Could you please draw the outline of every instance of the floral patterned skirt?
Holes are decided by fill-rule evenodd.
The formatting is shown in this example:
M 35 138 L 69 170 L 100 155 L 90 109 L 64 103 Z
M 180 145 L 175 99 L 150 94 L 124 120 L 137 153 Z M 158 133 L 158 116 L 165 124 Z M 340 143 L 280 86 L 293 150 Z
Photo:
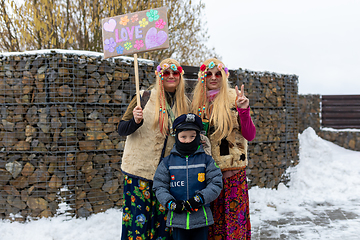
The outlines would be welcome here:
M 166 225 L 167 213 L 166 215 L 165 209 L 157 200 L 155 194 L 152 190 L 152 182 L 145 181 L 125 175 L 124 186 L 124 201 L 122 225 L 122 235 L 121 240 L 170 240 L 170 229 Z
M 248 185 L 247 184 L 245 167 L 238 172 L 238 173 L 231 177 L 223 179 L 223 188 L 219 196 L 211 205 L 215 224 L 209 227 L 209 240 L 240 240 L 251 239 L 251 228 L 249 210 Z

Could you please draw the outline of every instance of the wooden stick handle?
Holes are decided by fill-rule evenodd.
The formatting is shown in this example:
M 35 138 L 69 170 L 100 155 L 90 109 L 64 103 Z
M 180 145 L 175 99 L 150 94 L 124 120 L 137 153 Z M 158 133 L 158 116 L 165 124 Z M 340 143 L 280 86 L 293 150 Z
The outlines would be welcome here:
M 140 100 L 139 80 L 138 67 L 137 55 L 135 52 L 134 57 L 134 65 L 135 75 L 136 91 L 137 102 L 137 106 L 140 106 L 141 105 Z

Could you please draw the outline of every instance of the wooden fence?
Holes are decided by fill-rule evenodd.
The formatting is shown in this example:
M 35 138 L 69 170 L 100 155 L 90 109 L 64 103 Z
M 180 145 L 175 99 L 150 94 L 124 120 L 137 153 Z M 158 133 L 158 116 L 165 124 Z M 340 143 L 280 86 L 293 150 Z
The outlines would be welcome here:
M 360 129 L 360 95 L 322 95 L 321 126 L 324 127 L 329 127 L 337 129 L 341 129 L 352 128 Z

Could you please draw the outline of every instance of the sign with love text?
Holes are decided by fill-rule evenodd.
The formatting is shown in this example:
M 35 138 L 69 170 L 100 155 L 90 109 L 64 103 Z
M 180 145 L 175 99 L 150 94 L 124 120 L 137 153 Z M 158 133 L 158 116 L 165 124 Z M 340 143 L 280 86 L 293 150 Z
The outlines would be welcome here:
M 113 17 L 102 19 L 102 31 L 103 41 L 104 57 L 105 59 L 111 57 L 125 55 L 129 55 L 137 53 L 169 48 L 168 32 L 167 11 L 167 7 L 162 7 L 160 8 L 147 10 Z

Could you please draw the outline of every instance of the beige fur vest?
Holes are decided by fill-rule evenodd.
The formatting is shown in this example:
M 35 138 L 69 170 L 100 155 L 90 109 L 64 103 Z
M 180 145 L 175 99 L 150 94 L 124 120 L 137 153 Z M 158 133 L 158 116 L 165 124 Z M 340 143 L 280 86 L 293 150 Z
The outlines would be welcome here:
M 230 101 L 230 105 L 233 124 L 233 129 L 228 137 L 227 136 L 223 142 L 222 151 L 221 153 L 220 148 L 221 142 L 215 141 L 215 136 L 210 136 L 211 148 L 212 156 L 222 171 L 237 170 L 247 166 L 248 162 L 247 155 L 247 141 L 242 135 L 240 129 L 238 118 L 238 112 L 235 105 L 236 95 L 235 89 L 230 89 L 229 91 L 228 100 Z
M 155 109 L 157 95 L 155 90 L 153 88 L 149 99 L 143 110 L 143 125 L 127 137 L 125 144 L 121 167 L 122 171 L 125 173 L 140 177 L 144 179 L 152 181 L 156 170 L 158 166 L 165 139 L 165 135 L 162 135 L 159 128 L 154 129 L 153 126 L 154 118 L 154 114 L 160 110 Z M 173 136 L 169 136 L 167 142 L 165 156 L 169 155 L 175 141 Z M 141 90 L 141 95 L 144 93 Z

